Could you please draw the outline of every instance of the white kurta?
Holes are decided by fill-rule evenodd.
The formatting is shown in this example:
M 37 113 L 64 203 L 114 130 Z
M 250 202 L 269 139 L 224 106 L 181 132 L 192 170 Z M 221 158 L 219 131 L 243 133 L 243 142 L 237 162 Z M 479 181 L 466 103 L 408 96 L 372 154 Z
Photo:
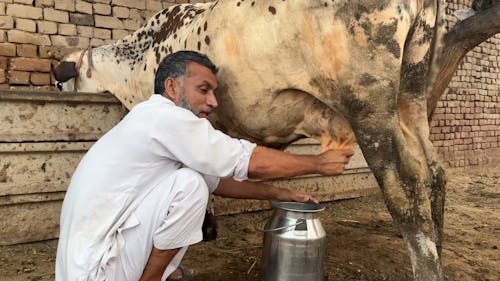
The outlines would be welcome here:
M 153 95 L 150 99 L 134 107 L 124 119 L 96 142 L 82 160 L 74 173 L 63 203 L 60 224 L 60 236 L 57 253 L 56 281 L 91 280 L 109 280 L 114 276 L 137 274 L 133 273 L 112 273 L 119 262 L 127 264 L 126 247 L 127 239 L 131 240 L 127 246 L 144 242 L 161 249 L 170 249 L 183 247 L 199 242 L 202 237 L 199 218 L 190 220 L 188 207 L 197 209 L 206 202 L 206 195 L 217 187 L 219 177 L 232 177 L 239 181 L 247 179 L 249 158 L 256 144 L 232 138 L 213 128 L 207 120 L 198 118 L 188 110 L 175 106 L 173 102 L 160 95 Z M 143 246 L 144 250 L 137 252 L 133 248 L 131 254 L 141 256 L 140 260 L 147 260 L 152 246 Z M 133 233 L 137 230 L 151 234 L 151 239 L 141 234 Z M 135 234 L 141 239 L 132 241 Z M 186 249 L 182 249 L 178 261 Z

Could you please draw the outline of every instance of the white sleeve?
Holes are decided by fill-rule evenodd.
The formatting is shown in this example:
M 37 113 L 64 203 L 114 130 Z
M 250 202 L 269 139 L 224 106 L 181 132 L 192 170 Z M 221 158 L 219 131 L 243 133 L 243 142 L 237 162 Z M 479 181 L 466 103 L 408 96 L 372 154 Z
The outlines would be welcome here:
M 194 114 L 187 110 L 179 107 L 172 106 L 163 113 L 155 116 L 155 120 L 151 120 L 152 124 L 152 147 L 153 151 L 161 156 L 166 157 L 180 162 L 184 165 L 209 176 L 222 177 L 232 177 L 236 180 L 242 181 L 248 179 L 248 167 L 251 154 L 256 145 L 248 141 L 240 139 L 232 138 L 220 131 L 214 129 L 206 119 L 196 117 Z
M 202 174 L 203 178 L 204 178 L 205 182 L 207 185 L 210 193 L 213 193 L 214 190 L 218 188 L 217 187 L 220 181 L 220 178 L 215 176 L 205 175 L 207 174 Z

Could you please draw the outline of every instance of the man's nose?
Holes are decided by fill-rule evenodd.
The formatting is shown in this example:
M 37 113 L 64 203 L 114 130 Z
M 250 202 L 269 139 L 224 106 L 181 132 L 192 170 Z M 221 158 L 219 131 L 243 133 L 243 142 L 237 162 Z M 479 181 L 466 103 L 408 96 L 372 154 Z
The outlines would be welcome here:
M 208 105 L 214 108 L 218 106 L 218 104 L 214 91 L 210 91 L 210 92 L 207 96 L 207 102 L 206 100 L 207 105 Z

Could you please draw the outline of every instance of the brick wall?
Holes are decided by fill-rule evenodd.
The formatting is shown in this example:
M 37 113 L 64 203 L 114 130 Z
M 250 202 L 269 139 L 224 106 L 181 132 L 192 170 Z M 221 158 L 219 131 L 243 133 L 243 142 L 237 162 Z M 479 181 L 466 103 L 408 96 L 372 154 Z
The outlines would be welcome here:
M 50 74 L 50 67 L 51 63 L 61 58 L 66 54 L 78 49 L 111 43 L 138 29 L 141 24 L 155 13 L 175 3 L 204 2 L 206 1 L 117 0 L 0 0 L 0 89 L 53 89 L 53 78 Z
M 444 163 L 449 166 L 465 166 L 500 162 L 500 109 L 499 105 L 500 97 L 500 33 L 468 52 L 464 60 L 457 70 L 446 92 L 438 103 L 431 124 L 431 138 Z M 454 26 L 458 19 L 453 15 L 454 11 L 470 7 L 472 0 L 448 0 L 448 5 L 446 11 L 448 28 Z
M 125 0 L 0 0 L 0 89 L 17 88 L 37 88 L 52 89 L 53 79 L 50 74 L 50 64 L 73 50 L 110 43 L 135 30 L 154 13 L 174 3 L 203 2 L 207 1 Z M 500 162 L 500 110 L 498 105 L 500 88 L 500 35 L 496 35 L 470 52 L 458 70 L 446 93 L 438 104 L 431 125 L 431 139 L 434 143 L 445 164 L 449 166 L 461 166 Z M 448 26 L 453 26 L 457 20 L 452 14 L 456 10 L 471 6 L 471 0 L 448 0 L 447 14 Z

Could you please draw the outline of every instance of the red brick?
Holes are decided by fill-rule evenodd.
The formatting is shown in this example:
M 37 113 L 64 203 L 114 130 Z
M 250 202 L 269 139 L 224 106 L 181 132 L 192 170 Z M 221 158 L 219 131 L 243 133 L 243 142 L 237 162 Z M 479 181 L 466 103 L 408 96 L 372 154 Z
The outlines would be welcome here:
M 7 69 L 8 63 L 8 58 L 4 57 L 0 57 L 0 69 L 5 70 Z
M 0 69 L 0 83 L 5 83 L 7 81 L 6 72 L 4 69 Z
M 9 77 L 9 83 L 15 85 L 29 85 L 29 72 L 21 71 L 9 71 L 8 75 Z
M 31 57 L 29 58 L 37 57 L 37 47 L 36 45 L 24 44 L 19 44 L 21 45 L 17 45 L 17 56 L 20 57 Z
M 16 45 L 11 43 L 0 43 L 0 56 L 7 56 L 12 57 L 16 56 Z
M 50 74 L 48 73 L 43 73 L 33 72 L 35 73 L 31 73 L 30 80 L 32 84 L 37 85 L 50 85 Z
M 31 58 L 13 58 L 10 62 L 10 69 L 15 70 L 29 71 L 40 72 L 50 72 L 51 70 L 50 66 L 51 62 L 51 61 L 47 59 Z

